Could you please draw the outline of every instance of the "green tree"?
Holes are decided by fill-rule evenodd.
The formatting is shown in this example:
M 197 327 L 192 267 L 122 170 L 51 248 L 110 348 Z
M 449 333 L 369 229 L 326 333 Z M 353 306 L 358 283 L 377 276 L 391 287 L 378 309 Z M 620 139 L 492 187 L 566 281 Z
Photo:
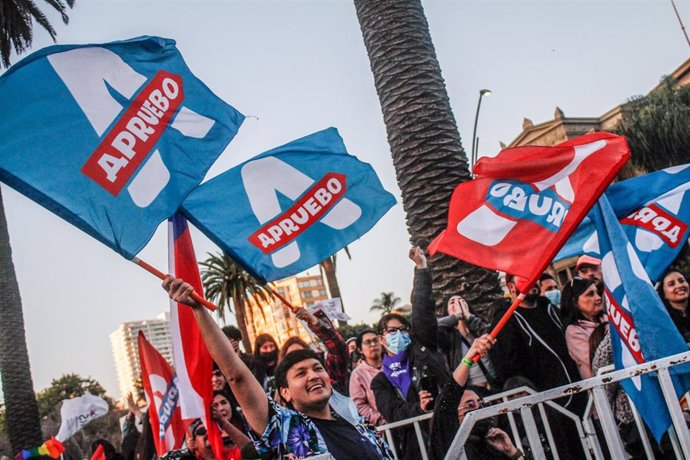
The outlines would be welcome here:
M 644 173 L 690 162 L 690 100 L 690 85 L 679 86 L 673 78 L 667 77 L 662 80 L 661 85 L 647 95 L 634 97 L 622 106 L 623 116 L 614 132 L 627 138 L 632 153 L 632 162 Z
M 446 226 L 449 201 L 453 190 L 459 183 L 470 179 L 467 160 L 453 114 L 422 6 L 420 0 L 354 0 L 356 10 L 381 106 L 406 217 L 408 231 L 412 245 L 426 247 Z M 468 282 L 472 289 L 464 295 L 478 312 L 486 311 L 501 293 L 497 272 L 482 269 L 444 255 L 438 255 L 431 260 L 434 270 L 433 286 L 439 310 L 443 309 L 442 300 L 457 292 L 463 282 Z
M 57 379 L 53 379 L 50 386 L 38 393 L 37 398 L 41 418 L 45 417 L 58 410 L 61 401 L 81 396 L 88 392 L 96 396 L 105 397 L 105 391 L 101 385 L 95 380 L 91 378 L 84 378 L 76 374 L 65 374 Z M 111 404 L 110 398 L 104 398 Z
M 0 309 L 0 372 L 6 407 L 6 426 L 12 453 L 18 452 L 20 449 L 34 447 L 41 443 L 41 431 L 37 405 L 34 392 L 26 343 L 22 307 L 15 270 L 13 264 L 4 208 L 0 194 L 0 288 L 5 296 Z M 32 0 L 3 0 L 0 4 L 0 67 L 9 67 L 11 50 L 20 53 L 31 47 L 33 37 L 33 20 L 46 30 L 54 40 L 56 32 L 44 14 Z M 45 2 L 61 14 L 63 22 L 67 23 L 66 8 L 74 6 L 74 0 L 47 0 Z
M 50 37 L 55 40 L 57 33 L 44 14 L 32 0 L 3 0 L 0 4 L 0 62 L 4 68 L 10 66 L 10 55 L 12 50 L 19 54 L 30 48 L 33 40 L 33 25 L 34 21 L 49 33 Z M 75 2 L 74 0 L 46 0 L 47 4 L 61 14 L 62 20 L 66 25 L 69 20 L 66 12 L 68 7 L 72 8 Z
M 206 296 L 220 307 L 218 313 L 221 318 L 225 318 L 224 307 L 227 307 L 228 311 L 234 311 L 239 328 L 242 332 L 244 349 L 249 353 L 253 352 L 247 329 L 247 322 L 253 318 L 253 313 L 249 299 L 254 298 L 268 302 L 273 298 L 271 292 L 255 278 L 247 272 L 225 252 L 221 254 L 208 254 L 209 258 L 199 263 L 202 267 L 201 276 Z
M 395 296 L 393 292 L 382 292 L 379 298 L 373 300 L 370 311 L 380 311 L 384 314 L 390 313 L 401 300 L 400 297 Z
M 347 340 L 352 337 L 356 337 L 358 333 L 366 329 L 371 329 L 376 330 L 376 324 L 369 324 L 361 322 L 362 323 L 352 324 L 353 325 L 348 324 L 343 326 L 339 326 L 338 329 L 343 338 Z

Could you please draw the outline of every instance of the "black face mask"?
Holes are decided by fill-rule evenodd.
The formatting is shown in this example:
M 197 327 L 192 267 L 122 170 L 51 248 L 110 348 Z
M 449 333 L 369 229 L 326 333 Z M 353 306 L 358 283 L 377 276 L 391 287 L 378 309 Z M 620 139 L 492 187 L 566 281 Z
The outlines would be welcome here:
M 271 363 L 276 361 L 278 356 L 278 350 L 277 348 L 269 352 L 260 352 L 259 355 L 261 361 L 265 364 Z
M 486 436 L 490 429 L 497 426 L 497 417 L 491 417 L 489 418 L 480 420 L 475 423 L 470 434 L 469 439 L 475 441 L 483 440 Z

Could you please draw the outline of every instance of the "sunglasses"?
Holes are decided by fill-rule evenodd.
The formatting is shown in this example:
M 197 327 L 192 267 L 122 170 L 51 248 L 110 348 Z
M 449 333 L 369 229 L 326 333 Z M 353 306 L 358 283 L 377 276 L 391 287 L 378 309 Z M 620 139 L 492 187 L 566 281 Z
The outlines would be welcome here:
M 207 434 L 207 432 L 206 428 L 202 426 L 203 427 L 199 427 L 194 433 L 193 436 L 195 437 L 199 436 L 203 436 Z

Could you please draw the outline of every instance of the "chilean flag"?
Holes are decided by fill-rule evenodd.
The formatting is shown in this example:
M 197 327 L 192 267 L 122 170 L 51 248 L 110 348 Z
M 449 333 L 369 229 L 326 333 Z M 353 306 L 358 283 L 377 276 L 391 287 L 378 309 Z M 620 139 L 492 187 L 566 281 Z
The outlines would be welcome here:
M 502 150 L 495 158 L 482 158 L 474 168 L 477 179 L 458 185 L 451 198 L 447 228 L 430 244 L 430 253 L 441 252 L 482 267 L 503 271 L 521 276 L 533 284 L 631 155 L 626 140 L 604 131 L 585 135 L 551 147 L 526 146 Z
M 174 361 L 178 379 L 182 417 L 188 423 L 199 417 L 207 428 L 208 436 L 216 458 L 223 458 L 223 446 L 220 432 L 215 422 L 211 422 L 210 409 L 213 400 L 212 377 L 213 362 L 204 342 L 192 311 L 189 307 L 170 300 L 170 319 Z M 174 277 L 183 279 L 191 285 L 197 293 L 202 293 L 203 289 L 187 221 L 177 212 L 169 221 L 169 271 Z
M 179 400 L 180 396 L 177 376 L 170 365 L 148 341 L 141 330 L 138 335 L 138 344 L 139 356 L 142 373 L 142 381 L 149 407 L 148 411 L 155 445 L 158 456 L 162 456 L 168 451 L 182 447 L 185 434 L 185 428 L 179 406 Z

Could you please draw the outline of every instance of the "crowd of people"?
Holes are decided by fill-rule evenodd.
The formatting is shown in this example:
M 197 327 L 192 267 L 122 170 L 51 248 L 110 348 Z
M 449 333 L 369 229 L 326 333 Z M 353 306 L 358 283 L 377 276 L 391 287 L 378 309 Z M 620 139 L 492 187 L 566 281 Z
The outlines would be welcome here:
M 612 363 L 611 338 L 608 329 L 601 261 L 588 255 L 578 258 L 575 276 L 562 286 L 548 272 L 521 297 L 519 278 L 506 274 L 507 298 L 494 308 L 492 325 L 475 314 L 460 292 L 447 298 L 445 315 L 438 318 L 432 285 L 432 273 L 423 250 L 413 247 L 409 256 L 415 264 L 410 317 L 395 313 L 383 314 L 375 328 L 365 329 L 346 341 L 323 312 L 312 313 L 300 307 L 294 313 L 326 347 L 325 357 L 299 338 L 290 338 L 281 347 L 270 334 L 257 335 L 252 356 L 240 351 L 241 331 L 229 325 L 221 330 L 207 311 L 191 298 L 192 287 L 181 279 L 167 278 L 163 286 L 173 300 L 191 306 L 214 362 L 212 419 L 221 430 L 226 459 L 304 458 L 329 453 L 334 459 L 393 459 L 392 447 L 400 459 L 418 459 L 422 448 L 434 459 L 444 458 L 466 413 L 484 407 L 484 398 L 492 393 L 527 386 L 539 392 L 594 376 L 599 369 Z M 476 422 L 464 447 L 469 459 L 532 459 L 527 442 L 520 442 L 526 451 L 518 450 L 504 419 L 493 417 Z M 662 277 L 657 291 L 682 335 L 688 338 L 690 331 L 688 312 L 689 285 L 685 276 L 677 270 L 670 270 Z M 130 414 L 125 425 L 122 454 L 125 458 L 149 460 L 155 457 L 150 429 L 146 429 L 146 418 L 130 400 Z M 608 385 L 607 392 L 626 448 L 633 458 L 643 453 L 627 397 L 618 385 Z M 579 437 L 559 412 L 547 413 L 560 458 L 586 458 Z M 189 427 L 185 449 L 167 453 L 163 458 L 214 459 L 205 426 L 198 420 Z M 421 438 L 411 424 L 392 430 L 394 445 L 390 447 L 376 427 L 433 412 L 433 419 L 421 422 Z M 567 395 L 554 401 L 573 413 L 582 416 L 586 404 L 585 393 Z M 516 298 L 521 302 L 496 340 L 488 334 Z M 655 453 L 662 457 L 669 453 L 662 445 L 654 445 Z M 136 429 L 135 421 L 144 418 L 144 429 Z M 556 457 L 547 445 L 544 450 L 549 457 Z M 543 438 L 543 420 L 537 420 Z

